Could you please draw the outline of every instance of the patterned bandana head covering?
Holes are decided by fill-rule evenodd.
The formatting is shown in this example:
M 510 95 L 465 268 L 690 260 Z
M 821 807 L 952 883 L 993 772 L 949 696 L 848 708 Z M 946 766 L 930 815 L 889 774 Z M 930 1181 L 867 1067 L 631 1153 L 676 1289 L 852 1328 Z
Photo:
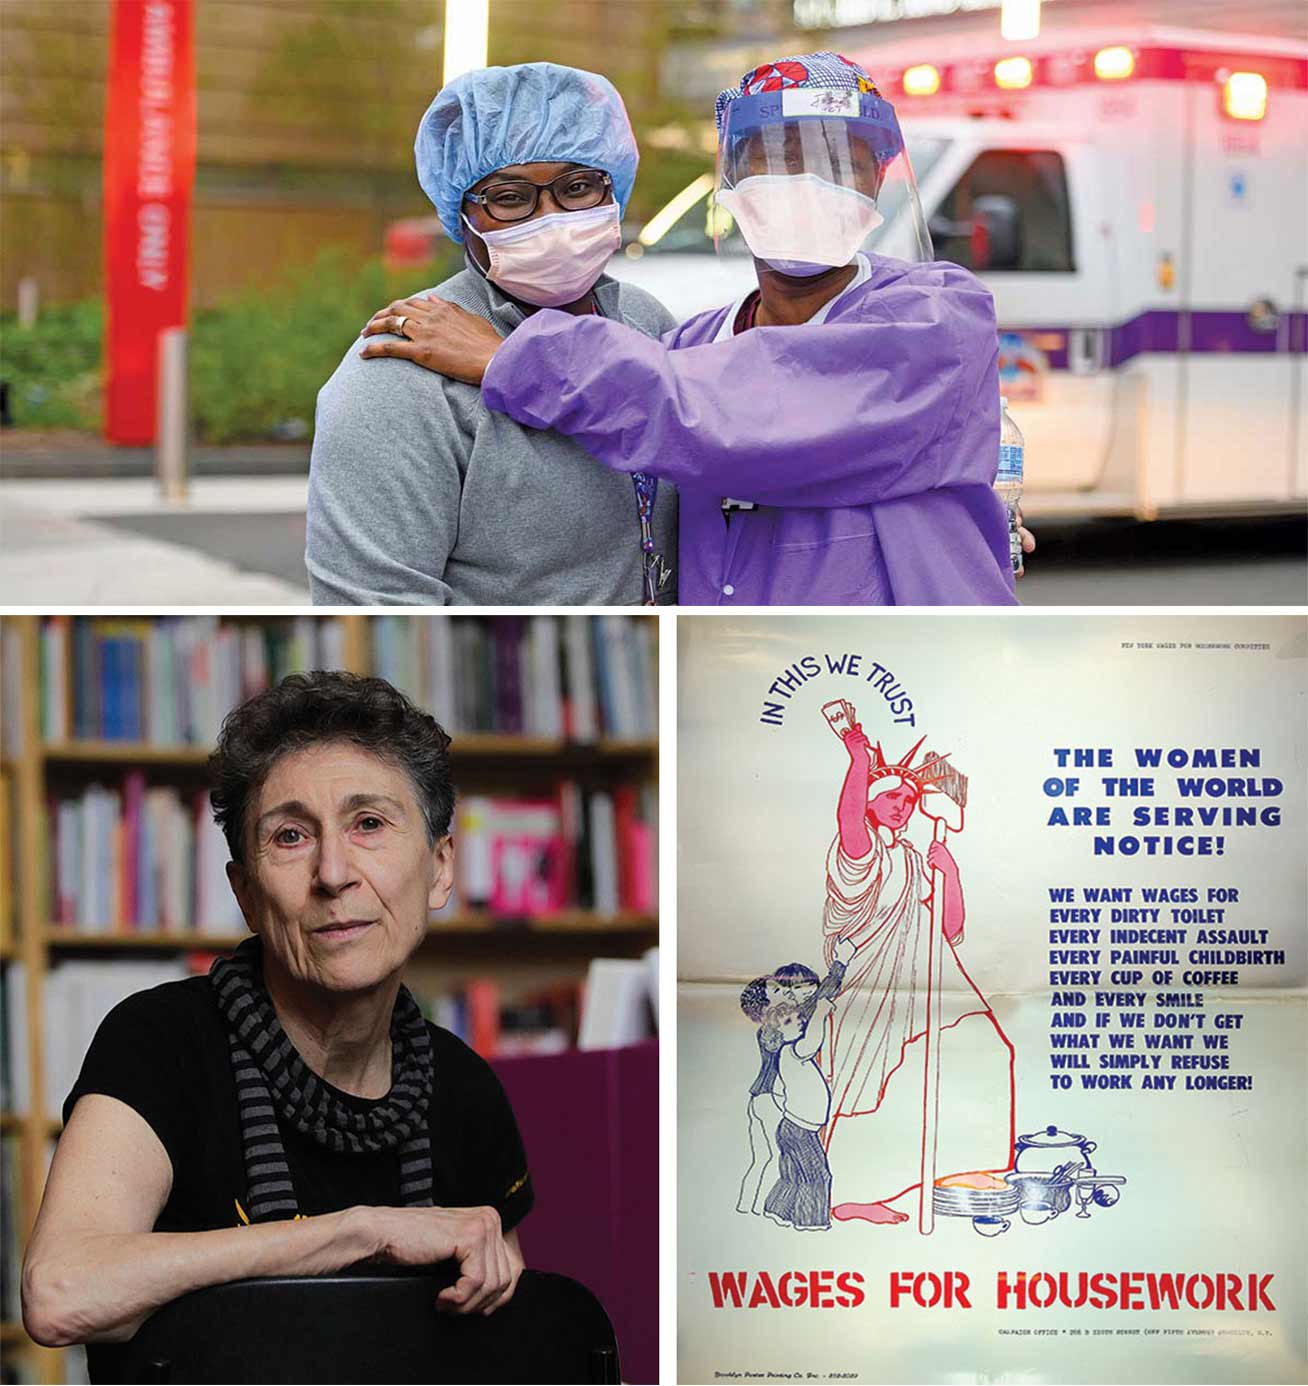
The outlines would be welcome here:
M 263 982 L 262 941 L 253 937 L 242 942 L 231 957 L 216 960 L 209 973 L 219 1008 L 227 1022 L 247 1183 L 248 1216 L 252 1222 L 294 1218 L 299 1209 L 278 1123 L 279 1119 L 328 1150 L 344 1155 L 398 1150 L 400 1166 L 400 1192 L 405 1206 L 432 1207 L 432 1169 L 428 1116 L 433 1091 L 433 1069 L 430 1039 L 423 1016 L 408 989 L 401 985 L 391 1019 L 392 1085 L 389 1094 L 363 1113 L 345 1104 L 330 1085 L 308 1068 L 282 1027 Z
M 726 108 L 740 97 L 792 88 L 825 89 L 880 95 L 871 77 L 860 65 L 834 52 L 823 51 L 783 58 L 760 65 L 743 75 L 738 86 L 720 92 L 715 103 L 715 117 L 719 138 L 721 138 Z

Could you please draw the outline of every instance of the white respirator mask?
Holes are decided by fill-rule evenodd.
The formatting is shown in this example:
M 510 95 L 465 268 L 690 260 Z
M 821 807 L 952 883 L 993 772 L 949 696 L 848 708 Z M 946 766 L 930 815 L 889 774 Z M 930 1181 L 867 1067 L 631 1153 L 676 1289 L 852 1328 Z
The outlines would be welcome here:
M 838 186 L 814 174 L 749 175 L 732 188 L 720 188 L 715 200 L 733 216 L 750 251 L 770 268 L 792 277 L 810 277 L 850 263 L 870 233 L 884 222 L 875 200 L 853 189 Z
M 490 231 L 480 231 L 463 218 L 466 226 L 485 243 L 491 263 L 486 277 L 512 297 L 540 307 L 556 307 L 577 301 L 590 289 L 621 242 L 620 210 L 615 201 L 580 211 L 555 213 Z

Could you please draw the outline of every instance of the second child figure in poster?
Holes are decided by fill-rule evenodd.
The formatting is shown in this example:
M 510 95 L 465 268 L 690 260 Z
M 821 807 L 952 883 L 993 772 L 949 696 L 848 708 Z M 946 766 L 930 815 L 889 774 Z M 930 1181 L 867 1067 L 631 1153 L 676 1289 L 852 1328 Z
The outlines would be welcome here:
M 824 998 L 819 1012 L 806 1014 L 795 1002 L 779 1002 L 765 1013 L 759 1037 L 764 1048 L 778 1054 L 778 1077 L 773 1091 L 782 1115 L 775 1134 L 779 1151 L 777 1180 L 765 1200 L 764 1214 L 774 1222 L 800 1230 L 824 1230 L 830 1226 L 831 1177 L 821 1136 L 830 1111 L 830 1091 L 815 1059 L 835 1001 Z

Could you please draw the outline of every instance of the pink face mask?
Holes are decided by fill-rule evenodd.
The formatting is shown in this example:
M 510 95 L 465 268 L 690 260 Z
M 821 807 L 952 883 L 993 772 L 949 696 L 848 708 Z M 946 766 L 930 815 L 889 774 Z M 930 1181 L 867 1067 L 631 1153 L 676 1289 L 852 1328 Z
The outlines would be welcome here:
M 621 244 L 619 209 L 615 202 L 580 211 L 555 213 L 492 231 L 480 231 L 463 221 L 486 245 L 490 261 L 487 277 L 507 293 L 524 302 L 543 307 L 555 307 L 577 301 L 592 287 L 608 260 Z
M 850 263 L 868 235 L 884 220 L 873 199 L 857 191 L 833 184 L 813 174 L 755 175 L 742 179 L 736 187 L 719 189 L 716 200 L 734 217 L 751 252 L 774 268 L 791 275 L 812 275 Z

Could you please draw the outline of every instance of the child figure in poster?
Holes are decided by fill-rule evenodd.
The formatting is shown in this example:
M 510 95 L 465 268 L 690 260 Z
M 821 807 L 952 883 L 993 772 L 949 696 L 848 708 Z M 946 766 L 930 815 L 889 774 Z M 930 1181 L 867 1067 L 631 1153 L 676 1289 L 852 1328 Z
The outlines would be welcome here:
M 776 1134 L 782 1110 L 777 1091 L 779 1060 L 778 1047 L 767 1048 L 763 1024 L 767 1009 L 783 1002 L 794 1003 L 805 1026 L 810 1021 L 818 1004 L 834 998 L 840 990 L 855 945 L 851 942 L 837 942 L 827 974 L 820 982 L 816 973 L 803 964 L 791 963 L 747 984 L 740 997 L 741 1010 L 756 1025 L 760 1064 L 746 1107 L 750 1162 L 742 1182 L 736 1209 L 743 1213 L 763 1214 L 766 1199 L 776 1175 L 775 1164 L 778 1152 Z
M 940 1005 L 938 1129 L 933 1132 L 936 1180 L 1010 1168 L 1013 1148 L 1013 1050 L 987 1003 L 962 967 L 955 950 L 963 938 L 965 911 L 959 870 L 940 833 L 924 855 L 904 834 L 915 813 L 939 818 L 922 799 L 936 791 L 943 758 L 927 758 L 915 769 L 912 764 L 921 740 L 897 763 L 889 764 L 850 715 L 843 728 L 827 713 L 850 758 L 837 805 L 837 833 L 828 854 L 824 934 L 827 959 L 852 942 L 856 948 L 822 1048 L 822 1065 L 833 1103 L 824 1138 L 834 1180 L 835 1218 L 888 1224 L 906 1221 L 921 1184 L 926 1123 L 924 1093 L 927 984 L 933 877 L 943 895 L 936 908 L 944 937 Z
M 800 1230 L 826 1230 L 830 1225 L 831 1201 L 831 1177 L 821 1137 L 830 1109 L 830 1092 L 815 1059 L 822 1042 L 824 1023 L 835 1009 L 833 1000 L 823 1000 L 824 1016 L 807 1018 L 797 1003 L 783 1001 L 769 1008 L 762 1020 L 761 1043 L 769 1051 L 778 1053 L 778 1079 L 774 1090 L 782 1115 L 776 1131 L 779 1177 L 767 1196 L 763 1213 L 774 1222 Z

